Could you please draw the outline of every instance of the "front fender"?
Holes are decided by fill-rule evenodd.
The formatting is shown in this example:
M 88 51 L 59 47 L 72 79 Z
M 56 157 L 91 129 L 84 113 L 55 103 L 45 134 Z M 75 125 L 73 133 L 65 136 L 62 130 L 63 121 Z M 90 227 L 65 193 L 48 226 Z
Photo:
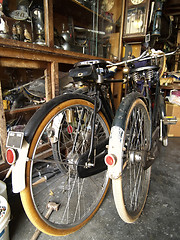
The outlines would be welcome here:
M 15 164 L 12 169 L 12 190 L 14 193 L 18 193 L 23 190 L 24 190 L 26 186 L 25 177 L 26 163 L 28 159 L 27 156 L 29 148 L 29 144 L 27 143 L 25 139 L 23 141 L 22 147 L 21 149 L 17 149 L 18 154 L 18 158 Z
M 112 154 L 116 156 L 116 164 L 113 166 L 108 166 L 108 174 L 111 179 L 117 179 L 121 176 L 123 168 L 123 148 L 124 142 L 123 144 L 124 136 L 124 131 L 121 127 L 117 126 L 113 126 L 111 129 L 111 135 L 110 133 L 109 143 L 108 154 Z

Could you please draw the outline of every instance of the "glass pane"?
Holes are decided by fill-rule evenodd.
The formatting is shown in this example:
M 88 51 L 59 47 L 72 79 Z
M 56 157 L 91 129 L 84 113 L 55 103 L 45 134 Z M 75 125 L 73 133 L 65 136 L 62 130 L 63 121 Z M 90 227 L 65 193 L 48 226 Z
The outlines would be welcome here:
M 107 58 L 113 58 L 114 56 L 118 57 L 118 50 L 120 22 L 121 8 L 121 0 L 110 0 L 106 1 L 102 0 L 65 0 L 67 1 L 59 0 L 54 0 L 54 13 L 55 39 L 55 46 L 61 49 L 78 52 L 90 55 Z
M 145 7 L 140 7 L 142 8 L 132 8 L 128 10 L 127 15 L 127 19 L 125 29 L 125 34 L 129 34 L 142 33 L 144 32 L 144 24 L 146 15 L 146 11 Z

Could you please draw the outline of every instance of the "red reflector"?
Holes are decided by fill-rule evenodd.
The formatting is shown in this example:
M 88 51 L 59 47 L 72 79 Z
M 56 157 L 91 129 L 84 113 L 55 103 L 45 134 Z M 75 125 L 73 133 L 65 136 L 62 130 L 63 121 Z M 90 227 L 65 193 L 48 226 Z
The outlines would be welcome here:
M 115 156 L 108 154 L 110 155 L 106 155 L 105 157 L 105 161 L 106 165 L 111 166 L 115 165 L 116 161 L 116 160 Z
M 71 134 L 73 132 L 73 128 L 70 124 L 67 128 L 68 133 Z
M 10 164 L 11 165 L 15 162 L 16 158 L 16 154 L 14 150 L 9 148 L 8 150 L 7 148 L 6 155 L 6 159 L 9 165 Z

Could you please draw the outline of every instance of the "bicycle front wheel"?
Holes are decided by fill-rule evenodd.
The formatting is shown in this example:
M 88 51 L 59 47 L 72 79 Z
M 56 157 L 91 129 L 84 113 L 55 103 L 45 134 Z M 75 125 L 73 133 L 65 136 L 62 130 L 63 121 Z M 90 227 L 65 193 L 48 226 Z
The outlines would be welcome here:
M 137 220 L 141 213 L 144 207 L 146 200 L 150 181 L 151 167 L 144 171 L 144 166 L 150 147 L 150 120 L 148 112 L 144 101 L 139 98 L 135 98 L 135 93 L 131 94 L 128 99 L 121 104 L 114 121 L 115 125 L 117 124 L 120 128 L 124 130 L 122 150 L 122 175 L 117 179 L 112 181 L 114 199 L 117 210 L 122 220 L 128 223 L 131 223 Z M 118 120 L 121 119 L 121 122 Z
M 108 188 L 109 182 L 106 170 L 94 175 L 84 178 L 80 178 L 78 174 L 77 167 L 79 157 L 89 150 L 91 135 L 92 120 L 94 104 L 84 96 L 77 98 L 72 94 L 65 100 L 62 95 L 53 108 L 44 118 L 37 129 L 31 143 L 28 156 L 30 160 L 27 164 L 26 179 L 26 189 L 21 192 L 21 197 L 24 208 L 31 222 L 41 231 L 49 235 L 60 236 L 72 233 L 79 229 L 89 221 L 98 209 L 104 198 Z M 97 144 L 109 136 L 110 128 L 108 123 L 103 113 L 98 111 L 95 122 L 95 144 Z M 54 208 L 48 220 L 46 215 L 47 212 L 47 205 Z

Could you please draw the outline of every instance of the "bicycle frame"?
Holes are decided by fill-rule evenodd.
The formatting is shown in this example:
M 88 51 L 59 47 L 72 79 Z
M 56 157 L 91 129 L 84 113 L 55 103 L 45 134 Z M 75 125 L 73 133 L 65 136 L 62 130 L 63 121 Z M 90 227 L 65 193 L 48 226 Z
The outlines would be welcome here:
M 111 126 L 113 118 L 114 118 L 115 110 L 114 103 L 113 99 L 110 85 L 112 81 L 108 81 L 98 84 L 95 82 L 91 84 L 94 88 L 94 91 L 92 95 L 90 92 L 91 97 L 93 97 L 94 105 L 91 133 L 90 146 L 88 153 L 84 154 L 82 158 L 79 161 L 79 165 L 85 165 L 87 169 L 88 168 L 95 167 L 95 163 L 97 162 L 97 155 L 105 148 L 108 143 L 108 138 L 106 139 L 95 148 L 94 146 L 95 136 L 95 122 L 98 111 L 102 110 L 104 114 L 105 114 L 109 124 Z M 104 84 L 107 89 L 109 96 L 109 102 L 106 95 L 105 97 L 105 94 L 107 93 L 103 93 L 102 86 L 104 86 Z M 90 176 L 85 174 L 83 170 L 83 174 L 81 173 L 82 169 L 80 167 L 79 169 L 79 174 L 81 177 Z M 104 162 L 101 168 L 99 164 L 99 171 L 104 170 L 105 170 L 104 166 Z

